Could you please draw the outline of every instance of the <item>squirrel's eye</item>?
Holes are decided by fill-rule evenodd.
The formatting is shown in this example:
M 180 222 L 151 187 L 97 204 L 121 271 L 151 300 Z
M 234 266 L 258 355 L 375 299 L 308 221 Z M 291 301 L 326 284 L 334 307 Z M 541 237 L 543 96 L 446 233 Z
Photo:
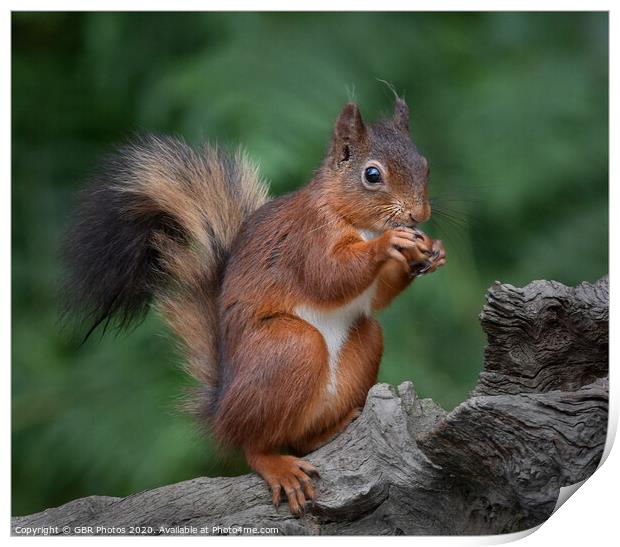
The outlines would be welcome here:
M 366 167 L 364 175 L 365 179 L 368 183 L 375 184 L 381 182 L 381 174 L 379 170 L 375 167 Z

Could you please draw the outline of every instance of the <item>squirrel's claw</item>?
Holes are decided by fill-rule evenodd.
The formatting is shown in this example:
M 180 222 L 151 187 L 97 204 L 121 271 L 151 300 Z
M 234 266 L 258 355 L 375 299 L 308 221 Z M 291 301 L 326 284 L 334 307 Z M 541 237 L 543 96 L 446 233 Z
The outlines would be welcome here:
M 281 499 L 281 491 L 282 487 L 278 483 L 274 483 L 272 486 L 270 483 L 270 487 L 272 491 L 272 502 L 276 511 L 277 512 L 278 512 Z
M 412 279 L 433 272 L 438 268 L 444 265 L 446 261 L 446 254 L 441 239 L 432 241 L 430 250 L 426 249 L 419 249 L 419 252 L 426 257 L 423 261 L 413 260 L 409 262 L 410 270 L 409 274 Z
M 414 263 L 410 264 L 410 278 L 414 278 L 422 276 L 429 272 L 433 265 L 430 261 L 426 261 L 421 263 Z
M 303 460 L 298 460 L 298 463 L 299 467 L 302 471 L 308 475 L 313 475 L 317 477 L 318 478 L 320 478 L 320 474 L 317 468 L 311 464 Z
M 316 490 L 310 475 L 318 475 L 318 470 L 312 465 L 305 461 L 289 455 L 261 455 L 250 458 L 252 467 L 265 479 L 272 492 L 272 502 L 277 513 L 283 490 L 288 502 L 291 513 L 296 516 L 301 516 L 306 513 L 306 501 L 312 501 L 313 505 L 316 498 Z

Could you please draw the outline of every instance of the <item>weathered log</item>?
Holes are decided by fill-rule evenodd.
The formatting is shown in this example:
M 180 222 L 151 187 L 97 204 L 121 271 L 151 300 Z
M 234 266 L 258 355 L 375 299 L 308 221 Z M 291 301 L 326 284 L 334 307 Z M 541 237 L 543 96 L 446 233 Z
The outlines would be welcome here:
M 488 338 L 484 369 L 470 398 L 448 414 L 430 399 L 419 399 L 409 381 L 396 388 L 380 383 L 370 391 L 363 414 L 333 441 L 306 458 L 321 470 L 317 505 L 300 520 L 291 516 L 285 504 L 276 513 L 265 483 L 254 474 L 230 478 L 199 478 L 121 498 L 93 496 L 36 514 L 12 518 L 13 534 L 23 534 L 38 528 L 39 532 L 76 534 L 76 527 L 90 527 L 93 534 L 273 533 L 294 534 L 491 534 L 521 531 L 543 523 L 552 513 L 561 487 L 583 481 L 594 472 L 601 458 L 606 438 L 608 399 L 608 281 L 605 277 L 598 282 L 570 288 L 556 282 L 536 281 L 521 289 L 497 283 L 490 288 L 480 320 Z

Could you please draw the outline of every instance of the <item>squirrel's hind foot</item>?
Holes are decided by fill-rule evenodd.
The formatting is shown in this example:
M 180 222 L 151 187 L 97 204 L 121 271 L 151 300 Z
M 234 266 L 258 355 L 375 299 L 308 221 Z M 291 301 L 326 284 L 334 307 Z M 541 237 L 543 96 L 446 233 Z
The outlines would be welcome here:
M 285 493 L 291 513 L 297 516 L 304 515 L 306 508 L 306 501 L 310 500 L 314 504 L 316 497 L 316 491 L 310 475 L 319 476 L 318 470 L 310 464 L 294 456 L 273 454 L 247 454 L 248 463 L 267 483 L 271 489 L 273 504 L 277 510 L 280 504 L 282 491 Z

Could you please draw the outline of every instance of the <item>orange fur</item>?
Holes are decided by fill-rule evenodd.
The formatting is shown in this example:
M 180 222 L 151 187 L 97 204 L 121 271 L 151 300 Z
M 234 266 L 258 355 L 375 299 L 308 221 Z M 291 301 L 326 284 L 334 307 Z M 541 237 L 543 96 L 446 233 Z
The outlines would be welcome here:
M 328 441 L 348 424 L 364 404 L 368 391 L 375 382 L 384 344 L 379 323 L 361 311 L 349 327 L 336 355 L 318 325 L 343 310 L 376 286 L 372 309 L 383 308 L 411 283 L 410 266 L 430 259 L 432 240 L 406 227 L 430 217 L 426 183 L 429 165 L 407 146 L 408 138 L 401 129 L 388 124 L 366 129 L 356 108 L 348 104 L 338 120 L 330 153 L 314 179 L 304 189 L 266 204 L 250 217 L 236 237 L 225 272 L 219 300 L 221 332 L 219 382 L 220 395 L 213 418 L 214 433 L 221 442 L 242 447 L 251 466 L 270 484 L 276 503 L 283 488 L 294 512 L 302 511 L 304 495 L 315 490 L 303 470 L 303 461 L 277 455 L 278 449 L 288 447 L 300 455 Z M 387 191 L 375 192 L 364 188 L 359 179 L 361 165 L 376 156 L 389 177 Z M 299 309 L 310 309 L 318 324 L 305 320 Z M 373 230 L 376 236 L 366 240 L 360 230 Z
M 276 505 L 283 489 L 294 513 L 302 512 L 306 498 L 313 498 L 312 467 L 302 460 L 278 453 L 287 448 L 300 455 L 314 449 L 344 429 L 364 404 L 369 388 L 375 383 L 383 349 L 382 329 L 371 313 L 386 306 L 420 273 L 427 273 L 446 262 L 441 242 L 434 242 L 417 230 L 417 225 L 429 219 L 431 211 L 428 199 L 428 165 L 409 138 L 407 105 L 397 97 L 394 118 L 365 126 L 356 104 L 346 104 L 336 122 L 329 152 L 310 183 L 293 193 L 268 202 L 264 185 L 244 157 L 233 158 L 207 146 L 199 152 L 174 139 L 151 137 L 124 148 L 92 192 L 71 240 L 72 284 L 77 288 L 75 302 L 85 304 L 96 325 L 117 315 L 123 325 L 154 301 L 183 343 L 189 369 L 201 384 L 197 409 L 222 444 L 242 448 L 250 464 L 270 485 Z

